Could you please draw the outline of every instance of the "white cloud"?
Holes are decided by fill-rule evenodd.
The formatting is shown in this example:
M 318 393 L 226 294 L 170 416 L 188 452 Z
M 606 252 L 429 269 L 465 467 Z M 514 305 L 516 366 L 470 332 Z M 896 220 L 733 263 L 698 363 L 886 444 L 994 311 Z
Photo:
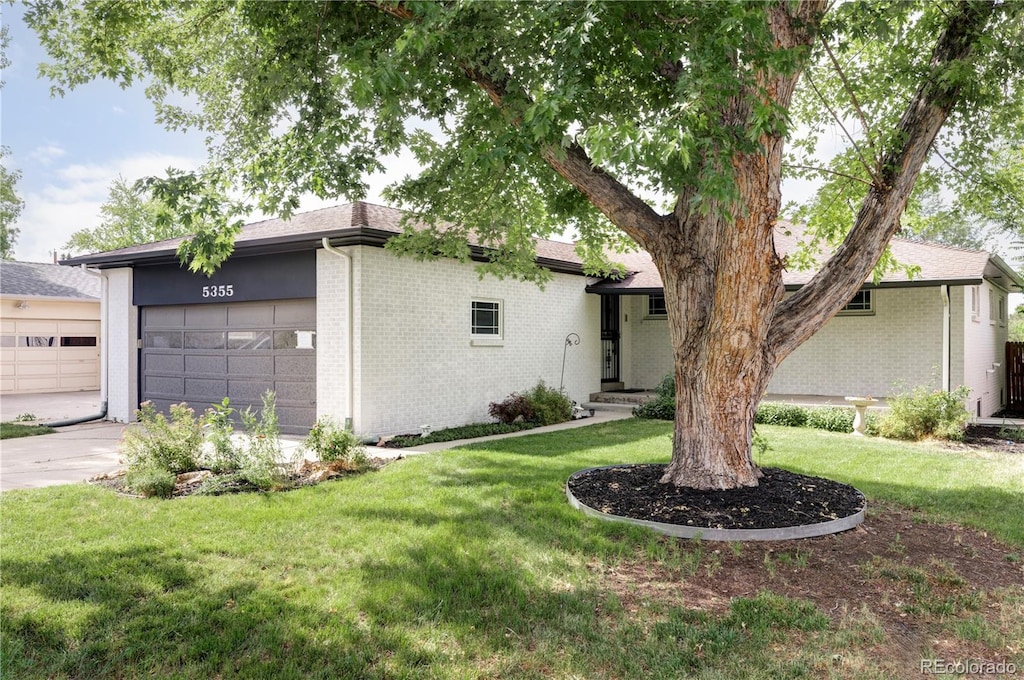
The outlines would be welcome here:
M 99 164 L 73 164 L 55 169 L 50 175 L 51 181 L 40 189 L 23 193 L 25 206 L 15 226 L 20 230 L 14 249 L 16 259 L 23 261 L 52 262 L 52 252 L 61 248 L 75 231 L 98 226 L 100 219 L 100 208 L 107 199 L 111 183 L 120 175 L 130 181 L 149 175 L 163 175 L 168 167 L 190 170 L 198 168 L 203 159 L 184 156 L 151 153 L 133 155 Z
M 29 158 L 45 166 L 47 166 L 55 160 L 65 155 L 65 150 L 56 144 L 50 143 L 37 147 L 29 153 Z

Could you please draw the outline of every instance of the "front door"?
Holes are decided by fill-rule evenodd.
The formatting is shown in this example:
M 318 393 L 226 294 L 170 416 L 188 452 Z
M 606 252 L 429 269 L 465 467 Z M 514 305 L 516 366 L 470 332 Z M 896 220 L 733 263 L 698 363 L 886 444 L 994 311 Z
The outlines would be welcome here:
M 602 351 L 602 383 L 616 383 L 620 381 L 619 355 L 620 330 L 619 296 L 615 295 L 601 295 L 601 329 Z

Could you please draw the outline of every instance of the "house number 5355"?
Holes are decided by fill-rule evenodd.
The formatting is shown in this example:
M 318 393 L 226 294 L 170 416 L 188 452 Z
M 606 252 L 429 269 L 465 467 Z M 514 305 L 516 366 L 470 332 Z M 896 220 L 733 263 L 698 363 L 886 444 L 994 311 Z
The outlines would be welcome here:
M 232 283 L 227 285 L 218 285 L 202 286 L 202 297 L 207 298 L 232 297 L 234 293 L 233 287 Z

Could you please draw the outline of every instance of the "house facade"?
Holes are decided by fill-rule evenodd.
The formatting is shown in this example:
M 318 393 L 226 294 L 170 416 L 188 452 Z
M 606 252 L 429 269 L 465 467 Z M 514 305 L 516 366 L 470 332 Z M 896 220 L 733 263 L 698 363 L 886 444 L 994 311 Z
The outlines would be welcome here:
M 915 265 L 919 271 L 910 277 L 903 270 L 891 272 L 876 283 L 867 283 L 840 313 L 781 363 L 769 385 L 768 394 L 823 396 L 890 396 L 919 386 L 949 390 L 965 384 L 970 390 L 965 406 L 979 418 L 996 412 L 1006 404 L 1004 348 L 1008 338 L 1008 294 L 1021 289 L 1022 279 L 996 255 L 894 238 L 890 247 L 898 263 Z M 673 366 L 660 278 L 646 253 L 630 255 L 631 275 L 620 281 L 595 283 L 587 289 L 594 293 L 620 296 L 620 362 L 624 387 L 654 386 Z M 810 279 L 811 272 L 785 272 L 784 282 L 789 295 Z M 796 250 L 797 238 L 779 231 L 775 241 L 781 255 Z
M 1 261 L 0 266 L 0 394 L 44 393 L 95 390 L 100 389 L 101 317 L 100 300 L 101 284 L 99 276 L 77 268 L 50 264 Z
M 227 396 L 235 406 L 257 405 L 264 390 L 274 390 L 283 431 L 303 434 L 319 417 L 329 416 L 366 436 L 390 435 L 488 420 L 487 405 L 543 381 L 582 403 L 601 389 L 651 389 L 672 367 L 660 280 L 643 252 L 623 257 L 629 276 L 616 282 L 588 278 L 571 244 L 538 241 L 538 263 L 553 273 L 543 290 L 531 283 L 480 277 L 472 262 L 399 258 L 382 246 L 401 229 L 402 212 L 362 202 L 247 225 L 237 239 L 234 255 L 211 277 L 192 274 L 178 264 L 174 240 L 70 259 L 97 269 L 104 280 L 108 332 L 105 391 L 110 418 L 129 422 L 140 402 L 150 400 L 162 408 L 183 400 L 200 409 Z M 869 292 L 856 317 L 838 317 L 781 366 L 771 391 L 804 394 L 891 394 L 894 377 L 905 376 L 907 384 L 968 384 L 984 397 L 980 409 L 998 409 L 1001 373 L 987 373 L 1005 338 L 1006 291 L 1021 282 L 984 253 L 981 274 L 957 282 L 889 281 Z M 990 290 L 1004 315 L 990 324 L 984 302 Z M 975 315 L 969 305 L 976 296 L 982 306 Z M 484 259 L 484 250 L 473 247 L 473 258 Z

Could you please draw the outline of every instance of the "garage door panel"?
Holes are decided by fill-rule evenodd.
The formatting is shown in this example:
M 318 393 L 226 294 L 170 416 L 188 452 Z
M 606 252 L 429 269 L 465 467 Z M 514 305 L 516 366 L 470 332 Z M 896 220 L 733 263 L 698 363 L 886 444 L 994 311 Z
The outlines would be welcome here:
M 76 363 L 72 362 L 62 361 L 59 366 L 59 374 L 62 376 L 94 376 L 95 370 L 95 363 L 92 361 L 84 360 Z
M 274 306 L 274 321 L 276 326 L 299 325 L 310 329 L 315 328 L 316 318 L 316 306 L 314 301 L 311 300 L 300 303 L 286 304 L 279 304 Z
M 182 328 L 184 325 L 184 307 L 172 306 L 170 307 L 152 307 L 146 308 L 146 324 L 147 328 L 155 329 L 162 328 Z
M 275 410 L 281 425 L 282 432 L 294 434 L 307 432 L 312 425 L 306 426 L 305 428 L 286 425 L 289 423 L 314 423 L 316 415 L 315 405 L 305 408 L 278 405 Z
M 275 383 L 278 401 L 282 403 L 294 401 L 304 403 L 302 404 L 315 402 L 316 396 L 316 386 L 308 382 L 289 382 L 276 380 Z
M 316 371 L 316 361 L 315 356 L 311 355 L 307 356 L 283 356 L 279 354 L 275 359 L 275 366 L 274 375 L 287 378 L 304 378 L 315 379 Z
M 17 366 L 17 374 L 20 376 L 42 376 L 49 375 L 56 376 L 58 373 L 58 364 L 54 361 L 43 363 L 33 363 L 22 361 Z
M 233 328 L 272 327 L 274 322 L 274 310 L 273 306 L 267 305 L 251 305 L 247 306 L 229 307 L 227 314 L 227 328 Z
M 59 387 L 59 383 L 57 375 L 46 377 L 37 377 L 35 376 L 18 378 L 18 390 L 43 392 L 46 391 L 56 391 Z
M 144 378 L 143 390 L 144 400 L 149 400 L 156 396 L 179 397 L 178 402 L 183 397 L 184 391 L 184 378 L 176 376 L 168 376 L 146 375 Z
M 197 400 L 203 403 L 211 402 L 219 402 L 227 392 L 227 383 L 226 379 L 207 378 L 185 377 L 185 390 L 184 395 L 187 401 L 192 401 Z
M 255 381 L 239 380 L 228 380 L 228 390 L 227 394 L 233 403 L 238 402 L 255 405 L 262 404 L 262 396 L 266 391 L 274 389 L 274 383 L 266 380 Z
M 274 360 L 272 356 L 227 356 L 228 373 L 232 375 L 269 377 L 274 374 Z
M 209 305 L 195 305 L 185 307 L 185 327 L 189 329 L 221 329 L 225 327 L 227 323 L 227 310 L 225 306 L 220 304 L 211 304 Z
M 62 371 L 59 377 L 59 385 L 61 389 L 66 389 L 71 390 L 76 389 L 80 390 L 95 389 L 96 378 L 91 372 L 89 374 L 73 375 L 68 375 Z
M 185 357 L 181 354 L 166 354 L 152 352 L 154 353 L 146 353 L 144 371 L 158 373 L 183 373 L 185 369 Z
M 185 370 L 186 374 L 215 375 L 227 375 L 227 363 L 226 358 L 222 355 L 184 355 Z

